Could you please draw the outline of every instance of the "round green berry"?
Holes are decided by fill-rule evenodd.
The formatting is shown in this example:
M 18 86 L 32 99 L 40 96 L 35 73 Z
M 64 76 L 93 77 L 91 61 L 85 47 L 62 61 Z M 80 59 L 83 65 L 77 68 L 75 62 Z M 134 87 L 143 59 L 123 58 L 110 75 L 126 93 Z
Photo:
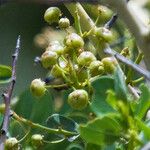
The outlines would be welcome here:
M 37 97 L 40 97 L 44 95 L 46 90 L 45 86 L 45 82 L 44 82 L 40 79 L 35 79 L 31 82 L 30 89 L 32 94 Z
M 99 66 L 100 67 L 103 67 L 103 63 L 100 61 L 97 60 L 92 62 L 91 63 L 89 67 L 91 76 L 93 77 L 94 76 L 98 76 L 96 75 L 102 74 L 102 72 L 101 68 L 99 70 Z
M 17 139 L 13 137 L 11 138 L 6 139 L 5 144 L 5 150 L 18 150 L 19 148 L 19 144 Z
M 66 37 L 64 42 L 67 47 L 74 49 L 75 47 L 75 49 L 79 49 L 83 47 L 84 46 L 84 42 L 82 38 L 77 34 L 76 33 L 72 33 L 70 34 Z
M 69 94 L 68 98 L 68 102 L 70 106 L 74 109 L 81 110 L 83 109 L 87 106 L 89 98 L 88 99 L 88 94 L 85 90 L 81 89 L 77 90 L 76 90 Z
M 34 134 L 33 136 L 32 134 L 31 141 L 32 145 L 37 148 L 41 146 L 42 144 L 43 146 L 43 138 L 44 136 L 40 134 Z
M 110 74 L 114 72 L 116 67 L 115 66 L 117 65 L 117 61 L 112 57 L 106 57 L 102 59 L 101 62 L 103 63 L 104 69 L 106 73 L 110 73 Z
M 112 41 L 113 37 L 113 36 L 112 32 L 108 29 L 104 27 L 100 27 L 95 29 L 95 34 L 97 37 L 102 39 L 106 41 L 107 42 L 108 42 Z
M 56 52 L 52 51 L 48 50 L 50 51 L 46 51 L 42 54 L 41 59 L 42 66 L 45 68 L 49 68 L 53 66 L 55 64 L 56 64 L 58 56 Z
M 57 53 L 58 56 L 59 54 L 59 56 L 63 54 L 64 52 L 64 47 L 58 42 L 60 41 L 52 41 L 47 48 L 46 51 L 52 51 Z
M 62 29 L 68 28 L 70 26 L 70 22 L 68 18 L 61 18 L 59 21 L 59 27 Z
M 92 52 L 89 51 L 85 51 L 81 53 L 78 58 L 78 64 L 81 66 L 89 66 L 91 62 L 95 61 L 96 59 L 96 58 Z
M 44 19 L 47 23 L 51 24 L 55 22 L 58 22 L 60 15 L 61 17 L 61 12 L 59 8 L 57 7 L 51 7 L 47 9 L 44 15 Z

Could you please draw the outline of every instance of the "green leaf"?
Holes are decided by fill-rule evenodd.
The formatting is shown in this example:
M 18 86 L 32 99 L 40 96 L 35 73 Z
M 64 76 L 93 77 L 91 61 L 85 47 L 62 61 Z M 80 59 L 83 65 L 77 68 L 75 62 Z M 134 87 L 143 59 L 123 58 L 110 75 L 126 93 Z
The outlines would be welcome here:
M 142 130 L 144 134 L 144 137 L 145 135 L 147 139 L 150 140 L 150 128 L 147 124 L 146 126 L 146 123 L 145 123 L 138 118 L 136 118 L 136 122 L 140 130 Z
M 82 146 L 78 144 L 74 143 L 70 144 L 65 150 L 84 150 Z
M 113 110 L 117 110 L 117 101 L 118 103 L 117 98 L 115 94 L 114 91 L 110 90 L 109 90 L 107 92 L 107 97 L 106 101 L 108 102 L 110 106 L 113 106 L 111 107 L 115 109 Z
M 7 83 L 11 81 L 11 77 L 12 73 L 11 67 L 3 65 L 0 65 L 0 84 L 2 84 Z
M 114 88 L 114 79 L 112 77 L 106 76 L 102 76 L 104 77 L 101 77 L 97 80 L 92 83 L 92 85 L 94 92 L 92 99 L 91 106 L 92 111 L 98 116 L 105 115 L 109 113 L 114 112 L 113 108 L 108 104 L 106 100 L 107 96 L 107 93 L 106 92 L 111 89 L 113 90 Z
M 147 86 L 143 84 L 140 86 L 141 93 L 140 100 L 139 98 L 138 103 L 135 109 L 135 115 L 140 119 L 142 119 L 145 115 L 147 111 L 150 107 L 150 91 L 148 87 L 149 86 Z
M 113 117 L 109 115 L 110 116 L 105 116 L 101 118 L 98 118 L 94 120 L 86 125 L 80 125 L 79 127 L 79 131 L 82 138 L 87 142 L 99 145 L 110 144 L 111 144 L 119 138 L 121 131 L 121 127 L 119 123 L 115 119 L 113 115 Z
M 47 122 L 47 126 L 50 128 L 56 129 L 60 129 L 60 128 L 65 130 L 73 132 L 77 132 L 77 130 L 78 124 L 74 121 L 71 119 L 58 114 L 54 114 L 49 117 L 48 118 L 46 122 Z
M 87 150 L 102 150 L 101 146 L 99 145 L 88 143 L 87 142 L 86 149 Z
M 128 93 L 125 81 L 125 78 L 123 73 L 120 67 L 118 65 L 114 75 L 114 79 L 115 91 L 117 98 L 119 98 L 119 99 L 127 101 L 127 93 Z
M 45 121 L 49 115 L 53 113 L 53 106 L 51 97 L 53 97 L 47 92 L 43 97 L 39 98 L 35 98 L 34 95 L 33 97 L 29 89 L 25 91 L 19 96 L 19 100 L 18 102 L 15 106 L 14 111 L 20 116 L 30 120 L 36 123 L 38 123 L 44 125 L 47 123 Z M 16 125 L 16 123 L 12 123 L 11 125 L 12 135 L 17 136 L 17 135 L 24 136 L 24 132 L 22 126 L 21 128 L 20 124 Z M 31 134 L 34 130 L 34 133 L 38 131 L 39 133 L 39 130 L 37 129 L 32 129 Z

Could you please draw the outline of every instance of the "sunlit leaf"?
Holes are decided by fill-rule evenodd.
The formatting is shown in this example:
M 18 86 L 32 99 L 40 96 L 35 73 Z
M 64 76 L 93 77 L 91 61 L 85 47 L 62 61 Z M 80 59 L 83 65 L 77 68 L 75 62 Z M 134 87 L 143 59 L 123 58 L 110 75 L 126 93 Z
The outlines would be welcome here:
M 101 77 L 97 80 L 92 83 L 92 85 L 94 92 L 91 104 L 91 108 L 95 114 L 99 116 L 104 115 L 111 112 L 114 112 L 113 108 L 108 104 L 106 100 L 107 96 L 107 93 L 106 92 L 111 89 L 114 89 L 114 79 L 112 77 L 106 76 L 102 76 L 104 77 Z
M 121 131 L 121 127 L 119 123 L 113 117 L 109 116 L 105 116 L 101 118 L 98 118 L 94 120 L 86 125 L 81 125 L 79 126 L 79 130 L 81 137 L 85 140 L 90 143 L 97 144 L 97 145 L 110 144 L 112 143 L 119 138 Z
M 141 92 L 142 92 L 139 101 L 138 99 L 138 103 L 135 109 L 135 115 L 140 119 L 142 119 L 145 115 L 147 111 L 150 107 L 150 91 L 148 87 L 146 85 L 142 84 L 140 87 Z
M 117 97 L 118 98 L 122 100 L 126 100 L 125 101 L 127 100 L 127 93 L 128 93 L 125 81 L 125 77 L 120 67 L 117 66 L 117 68 L 114 75 L 114 83 L 115 87 L 114 85 L 116 95 Z

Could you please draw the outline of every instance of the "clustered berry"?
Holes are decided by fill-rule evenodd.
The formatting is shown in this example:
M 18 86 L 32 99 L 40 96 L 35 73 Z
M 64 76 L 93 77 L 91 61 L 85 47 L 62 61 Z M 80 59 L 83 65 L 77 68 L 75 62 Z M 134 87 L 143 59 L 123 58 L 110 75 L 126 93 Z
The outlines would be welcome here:
M 43 67 L 47 69 L 54 78 L 59 78 L 63 80 L 63 82 L 73 89 L 73 92 L 70 93 L 68 97 L 68 102 L 70 106 L 74 109 L 82 110 L 88 105 L 90 100 L 87 86 L 88 87 L 90 83 L 90 79 L 94 77 L 109 73 L 110 74 L 114 72 L 116 63 L 114 59 L 110 57 L 103 58 L 102 60 L 98 60 L 96 56 L 91 51 L 87 51 L 85 47 L 85 41 L 83 37 L 75 32 L 70 31 L 66 30 L 66 35 L 62 44 L 60 41 L 54 40 L 56 41 L 51 41 L 45 51 L 41 56 L 40 60 Z M 64 17 L 60 18 L 62 15 L 60 9 L 56 7 L 51 7 L 46 10 L 44 17 L 45 21 L 50 24 L 54 23 L 58 23 L 59 29 L 66 29 L 70 26 L 70 22 L 68 18 Z M 112 34 L 110 30 L 104 27 L 95 28 L 93 34 L 97 39 L 105 42 L 109 42 L 112 38 Z M 45 94 L 46 88 L 45 83 L 39 79 L 34 79 L 31 84 L 31 91 L 35 96 L 39 97 Z
M 43 145 L 43 138 L 44 136 L 40 134 L 34 134 L 34 136 L 33 134 L 31 138 L 31 142 L 33 146 L 33 147 L 38 148 Z
M 12 137 L 7 139 L 6 138 L 5 145 L 5 150 L 18 150 L 19 148 L 19 144 L 18 140 L 14 137 Z

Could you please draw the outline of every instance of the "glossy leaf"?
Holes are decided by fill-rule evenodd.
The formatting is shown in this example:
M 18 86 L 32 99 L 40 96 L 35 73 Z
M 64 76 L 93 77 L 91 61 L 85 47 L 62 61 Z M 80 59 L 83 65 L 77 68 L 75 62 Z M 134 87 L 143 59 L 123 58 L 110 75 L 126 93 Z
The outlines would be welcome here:
M 7 83 L 11 81 L 11 77 L 12 73 L 11 67 L 3 65 L 0 65 L 0 84 L 2 84 Z
M 106 76 L 102 76 L 104 77 L 101 77 L 97 80 L 92 83 L 92 85 L 94 92 L 91 104 L 91 108 L 96 115 L 99 116 L 104 115 L 108 113 L 114 112 L 113 108 L 108 104 L 106 100 L 107 96 L 107 93 L 106 92 L 111 89 L 114 89 L 114 79 L 112 77 Z
M 138 99 L 138 103 L 135 109 L 135 115 L 140 119 L 142 119 L 145 115 L 147 111 L 150 107 L 150 91 L 148 87 L 146 85 L 142 84 L 140 87 L 141 92 L 142 92 L 139 101 Z
M 73 132 L 77 132 L 77 130 L 78 124 L 71 119 L 58 114 L 54 114 L 52 115 L 49 117 L 48 117 L 47 121 L 46 121 L 49 128 L 58 129 L 62 129 Z
M 141 131 L 143 131 L 145 137 L 149 140 L 150 140 L 150 129 L 149 125 L 145 125 L 147 124 L 145 123 L 139 119 L 137 117 L 136 120 L 138 126 Z
M 127 93 L 128 93 L 125 81 L 125 77 L 120 67 L 118 65 L 114 75 L 114 83 L 115 87 L 114 85 L 116 95 L 117 97 L 118 98 L 122 100 L 125 100 L 126 102 L 127 98 Z
M 91 122 L 86 125 L 80 125 L 79 127 L 79 131 L 82 138 L 87 142 L 99 145 L 107 144 L 111 144 L 112 143 L 119 138 L 121 131 L 121 127 L 120 125 L 113 117 L 109 116 L 103 116 L 105 117 L 95 119 L 95 120 Z

